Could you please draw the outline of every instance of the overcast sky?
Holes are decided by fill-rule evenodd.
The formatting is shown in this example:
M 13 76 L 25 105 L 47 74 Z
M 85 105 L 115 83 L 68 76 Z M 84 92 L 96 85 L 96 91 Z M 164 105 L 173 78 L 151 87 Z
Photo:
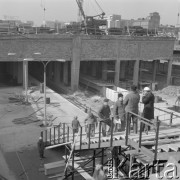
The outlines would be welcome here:
M 46 9 L 45 20 L 51 20 L 70 21 L 77 20 L 77 15 L 78 7 L 75 0 L 0 0 L 0 19 L 3 19 L 4 15 L 10 16 L 14 16 L 19 19 L 24 21 L 25 20 L 33 20 L 37 26 L 38 25 L 42 24 L 43 18 L 43 7 L 47 8 Z M 122 19 L 135 19 L 139 18 L 146 17 L 152 12 L 159 12 L 161 17 L 161 24 L 166 24 L 177 25 L 177 15 L 180 10 L 180 0 L 97 0 L 106 14 L 120 14 L 122 17 Z M 84 0 L 84 6 L 85 14 L 91 15 L 95 15 L 101 13 L 100 9 L 99 9 L 94 0 Z

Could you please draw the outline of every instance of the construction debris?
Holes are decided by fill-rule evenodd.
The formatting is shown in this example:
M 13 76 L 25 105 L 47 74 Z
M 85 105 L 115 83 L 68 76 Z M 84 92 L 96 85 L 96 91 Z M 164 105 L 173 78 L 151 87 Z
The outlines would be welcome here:
M 180 90 L 180 86 L 169 86 L 165 88 L 160 91 L 159 92 L 166 95 L 171 96 L 176 96 L 177 95 L 177 91 Z

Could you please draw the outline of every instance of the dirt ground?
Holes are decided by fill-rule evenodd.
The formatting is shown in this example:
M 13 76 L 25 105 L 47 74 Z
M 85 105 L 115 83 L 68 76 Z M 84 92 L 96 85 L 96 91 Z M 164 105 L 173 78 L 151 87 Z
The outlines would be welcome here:
M 55 161 L 62 160 L 62 156 L 64 155 L 64 149 L 49 150 L 45 152 L 46 159 L 40 160 L 37 150 L 37 143 L 40 133 L 44 129 L 40 125 L 42 124 L 43 114 L 43 98 L 42 100 L 43 95 L 36 89 L 28 91 L 30 101 L 37 101 L 37 103 L 32 103 L 31 105 L 27 105 L 16 102 L 17 103 L 10 103 L 8 98 L 16 95 L 22 94 L 23 90 L 21 87 L 1 87 L 0 90 L 0 180 L 2 176 L 8 180 L 16 180 L 27 179 L 27 175 L 30 180 L 44 180 L 48 179 L 44 174 L 42 170 L 44 163 L 54 162 Z M 87 114 L 50 89 L 47 89 L 47 97 L 50 97 L 51 101 L 51 105 L 47 105 L 47 115 L 50 121 L 48 121 L 51 125 L 56 125 L 62 122 L 71 123 L 73 117 L 78 114 L 79 119 L 82 124 Z M 97 112 L 97 111 L 102 104 L 104 97 L 98 96 L 86 91 L 85 92 L 79 91 L 69 96 L 73 96 L 76 100 Z M 164 101 L 163 103 L 156 104 L 156 106 L 164 107 L 168 105 L 169 106 L 173 106 L 176 98 L 175 94 L 170 92 L 168 88 L 168 94 L 167 91 L 162 91 L 154 92 L 156 95 L 161 96 Z M 18 118 L 26 117 L 34 112 L 39 109 L 42 109 L 32 116 L 31 120 L 26 120 L 27 124 L 19 123 Z M 114 103 L 110 102 L 110 106 Z M 53 121 L 50 120 L 57 118 Z M 76 177 L 77 180 L 80 177 Z
M 44 180 L 48 179 L 44 174 L 42 170 L 44 163 L 54 162 L 57 161 L 62 160 L 62 156 L 64 155 L 64 149 L 60 148 L 55 150 L 46 150 L 45 153 L 46 158 L 40 161 L 39 155 L 37 149 L 37 142 L 39 138 L 41 130 L 46 129 L 39 126 L 42 125 L 43 113 L 45 112 L 40 108 L 44 107 L 42 98 L 36 103 L 32 103 L 31 105 L 26 105 L 19 102 L 15 102 L 9 101 L 9 97 L 13 98 L 18 96 L 23 93 L 23 89 L 20 87 L 1 87 L 0 90 L 0 175 L 8 180 L 18 180 L 23 179 L 36 180 Z M 47 97 L 50 97 L 51 101 L 51 104 L 47 105 L 47 111 L 48 123 L 51 125 L 56 125 L 60 123 L 65 122 L 70 124 L 74 116 L 78 114 L 80 122 L 83 122 L 86 115 L 84 112 L 73 105 L 59 95 L 53 91 L 47 88 Z M 29 101 L 36 100 L 43 96 L 38 90 L 36 90 L 30 94 L 30 90 L 28 90 L 29 97 Z M 39 109 L 40 109 L 35 115 L 33 113 Z M 33 114 L 30 119 L 28 116 L 32 114 Z M 53 121 L 50 121 L 55 118 L 57 118 Z

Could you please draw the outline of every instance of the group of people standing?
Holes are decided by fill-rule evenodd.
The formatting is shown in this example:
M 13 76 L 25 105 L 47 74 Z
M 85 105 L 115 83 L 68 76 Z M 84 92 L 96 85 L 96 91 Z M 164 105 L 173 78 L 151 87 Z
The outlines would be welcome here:
M 112 111 L 109 105 L 109 100 L 106 98 L 98 112 L 99 120 L 100 122 L 101 120 L 102 132 L 102 136 L 104 137 L 110 135 L 112 129 L 115 131 L 124 131 L 126 128 L 126 120 L 129 120 L 129 125 L 128 130 L 130 130 L 131 123 L 132 121 L 134 133 L 135 132 L 136 134 L 138 130 L 138 121 L 137 116 L 133 115 L 139 113 L 139 108 L 140 96 L 138 91 L 137 86 L 133 85 L 131 86 L 131 90 L 124 98 L 122 93 L 120 93 L 119 92 L 117 101 L 114 103 Z M 143 113 L 143 117 L 150 120 L 155 118 L 154 117 L 154 96 L 149 87 L 145 87 L 143 93 L 142 102 L 144 105 Z M 98 123 L 97 119 L 92 112 L 90 108 L 88 111 L 88 116 L 84 119 L 86 133 L 88 138 L 89 136 L 94 137 L 95 135 L 95 128 L 97 127 Z M 77 133 L 80 125 L 77 116 L 73 118 L 72 124 L 72 128 L 74 133 Z M 150 130 L 150 129 L 149 125 L 148 127 L 144 125 L 143 128 L 145 130 Z M 114 117 L 114 121 L 112 124 L 111 120 L 113 116 Z M 109 128 L 108 131 L 106 130 L 108 125 Z

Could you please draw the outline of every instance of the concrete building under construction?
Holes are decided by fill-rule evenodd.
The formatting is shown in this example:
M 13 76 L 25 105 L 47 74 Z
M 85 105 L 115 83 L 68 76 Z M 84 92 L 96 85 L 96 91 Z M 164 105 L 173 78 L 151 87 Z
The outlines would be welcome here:
M 30 74 L 42 81 L 43 79 L 43 67 L 41 61 L 53 61 L 47 65 L 47 82 L 52 86 L 58 89 L 69 86 L 73 92 L 77 90 L 80 84 L 95 90 L 100 91 L 103 86 L 121 86 L 128 88 L 128 84 L 136 84 L 140 88 L 148 84 L 155 84 L 155 88 L 160 89 L 170 84 L 171 82 L 171 78 L 173 58 L 174 38 L 156 37 L 141 37 L 119 36 L 103 36 L 71 35 L 29 35 L 25 36 L 13 35 L 0 36 L 0 44 L 1 81 L 13 80 L 19 84 L 24 83 L 23 78 L 28 76 L 23 76 L 23 72 L 28 72 L 24 69 L 29 69 Z M 57 62 L 57 61 L 63 59 L 63 62 Z M 27 60 L 29 65 L 27 67 Z

